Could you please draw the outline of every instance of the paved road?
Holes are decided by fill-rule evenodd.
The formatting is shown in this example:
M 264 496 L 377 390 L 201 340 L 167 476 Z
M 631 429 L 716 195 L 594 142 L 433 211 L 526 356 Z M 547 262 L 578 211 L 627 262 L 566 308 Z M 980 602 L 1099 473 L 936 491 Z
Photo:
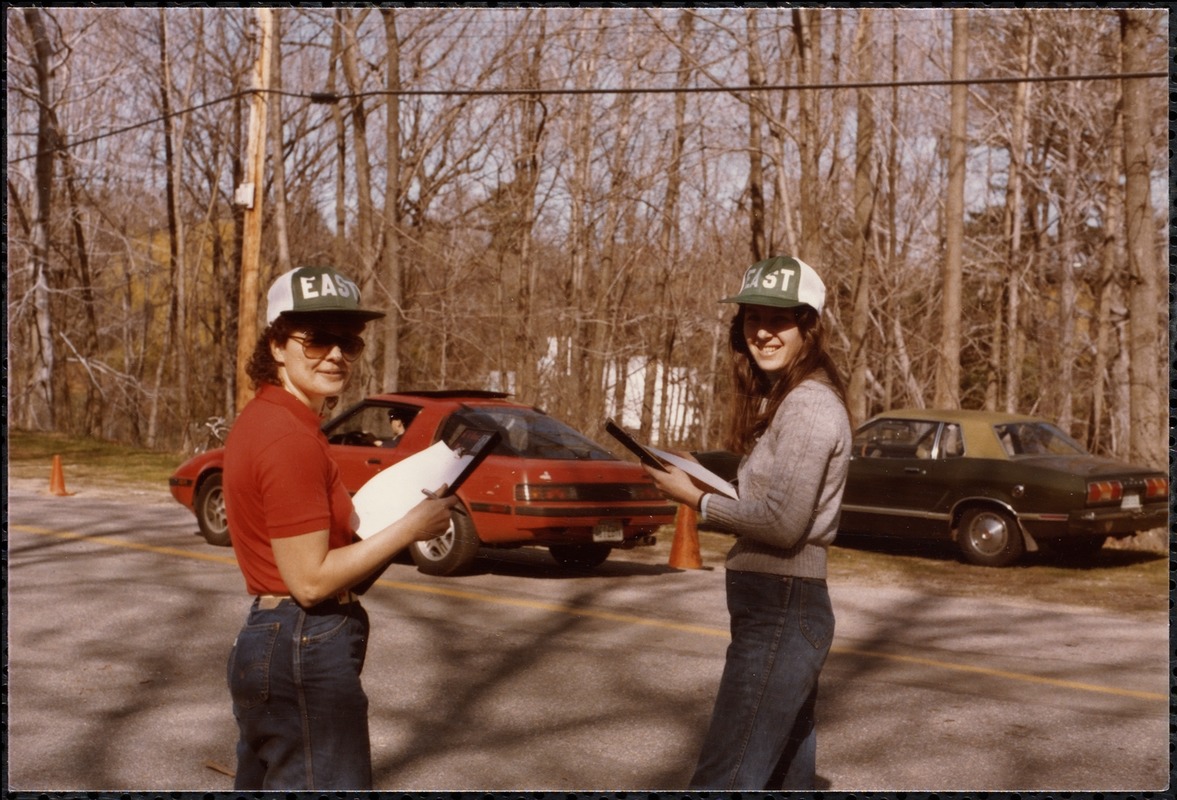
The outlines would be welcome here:
M 721 564 L 685 571 L 669 569 L 664 545 L 619 556 L 594 573 L 561 571 L 539 550 L 508 551 L 482 561 L 476 574 L 458 579 L 429 578 L 407 564 L 395 564 L 364 600 L 375 625 L 364 679 L 370 698 L 377 788 L 393 790 L 647 790 L 684 788 L 707 720 L 727 641 Z M 1169 776 L 1167 617 L 1125 617 L 1089 610 L 927 596 L 917 588 L 878 590 L 864 584 L 832 586 L 839 631 L 821 684 L 819 774 L 822 787 L 837 791 L 1158 791 Z M 106 498 L 82 491 L 69 498 L 18 485 L 9 489 L 9 790 L 230 790 L 235 732 L 224 686 L 224 660 L 247 604 L 231 550 L 204 545 L 189 514 L 162 494 Z

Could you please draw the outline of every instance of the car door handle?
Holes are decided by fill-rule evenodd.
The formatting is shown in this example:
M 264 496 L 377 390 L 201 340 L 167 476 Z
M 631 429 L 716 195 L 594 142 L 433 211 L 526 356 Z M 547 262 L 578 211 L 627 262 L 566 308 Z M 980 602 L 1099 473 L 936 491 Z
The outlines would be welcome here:
M 366 460 L 366 463 L 373 465 L 382 465 L 382 460 L 378 458 L 371 458 Z
M 904 473 L 917 474 L 921 475 L 926 474 L 926 470 L 922 468 L 916 467 L 907 467 L 904 469 Z

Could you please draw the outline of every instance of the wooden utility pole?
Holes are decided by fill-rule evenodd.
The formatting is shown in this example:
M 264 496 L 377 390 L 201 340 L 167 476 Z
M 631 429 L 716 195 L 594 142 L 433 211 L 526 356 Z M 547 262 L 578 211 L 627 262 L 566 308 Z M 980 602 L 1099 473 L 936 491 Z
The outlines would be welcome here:
M 242 244 L 238 325 L 236 383 L 236 410 L 238 414 L 253 395 L 245 369 L 253 350 L 258 334 L 258 274 L 259 270 L 266 131 L 267 91 L 269 87 L 272 27 L 272 12 L 264 7 L 256 10 L 260 30 L 258 54 L 254 69 L 253 81 L 254 93 L 251 104 L 247 146 L 247 156 L 244 182 L 236 190 L 235 201 L 244 207 L 244 227 Z

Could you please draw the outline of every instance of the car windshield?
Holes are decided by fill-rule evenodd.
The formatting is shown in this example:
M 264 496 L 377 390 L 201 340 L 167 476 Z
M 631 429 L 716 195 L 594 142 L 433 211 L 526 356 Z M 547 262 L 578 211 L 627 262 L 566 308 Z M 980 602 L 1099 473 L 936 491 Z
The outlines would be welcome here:
M 440 437 L 447 440 L 459 425 L 499 431 L 503 439 L 495 450 L 497 454 L 533 458 L 563 460 L 617 460 L 612 453 L 566 424 L 536 410 L 527 408 L 493 407 L 471 407 L 467 406 L 447 420 Z
M 1053 425 L 1045 422 L 1017 422 L 997 425 L 993 428 L 1009 457 L 1036 455 L 1069 455 L 1086 454 L 1085 448 Z

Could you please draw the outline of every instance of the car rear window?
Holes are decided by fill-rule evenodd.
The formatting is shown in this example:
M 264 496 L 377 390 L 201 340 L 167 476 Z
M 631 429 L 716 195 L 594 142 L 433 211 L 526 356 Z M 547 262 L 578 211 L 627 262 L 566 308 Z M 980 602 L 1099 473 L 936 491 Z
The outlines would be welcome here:
M 1052 424 L 1041 422 L 1018 422 L 997 425 L 993 428 L 1009 457 L 1032 455 L 1065 455 L 1086 454 L 1085 448 Z
M 452 415 L 443 427 L 440 438 L 447 439 L 459 425 L 499 431 L 503 437 L 495 452 L 497 454 L 530 458 L 564 460 L 617 460 L 613 454 L 565 423 L 533 409 L 506 407 L 478 407 L 468 406 Z

